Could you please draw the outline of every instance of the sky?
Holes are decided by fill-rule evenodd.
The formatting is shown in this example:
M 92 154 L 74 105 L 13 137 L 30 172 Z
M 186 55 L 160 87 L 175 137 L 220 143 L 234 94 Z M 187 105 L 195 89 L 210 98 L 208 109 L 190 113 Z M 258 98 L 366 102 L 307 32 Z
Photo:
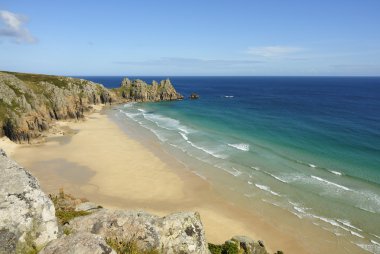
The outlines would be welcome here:
M 149 75 L 172 76 L 178 75 L 259 76 L 380 76 L 380 0 L 375 0 L 229 0 L 194 0 L 190 1 L 172 0 L 139 0 L 109 1 L 67 0 L 63 1 L 39 0 L 0 0 L 0 70 L 65 75 Z

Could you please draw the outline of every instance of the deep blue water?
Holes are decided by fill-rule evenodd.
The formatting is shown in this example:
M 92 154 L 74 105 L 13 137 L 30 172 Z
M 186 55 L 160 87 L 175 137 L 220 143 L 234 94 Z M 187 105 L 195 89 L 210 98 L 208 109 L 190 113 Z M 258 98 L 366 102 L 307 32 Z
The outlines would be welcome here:
M 380 87 L 380 77 L 170 77 L 175 89 L 187 97 L 193 92 L 200 94 L 200 99 L 171 102 L 129 104 L 119 109 L 118 116 L 131 120 L 142 129 L 148 130 L 156 136 L 158 141 L 190 165 L 199 165 L 197 173 L 212 178 L 203 168 L 213 167 L 228 173 L 235 179 L 241 181 L 239 193 L 254 203 L 265 202 L 286 210 L 300 218 L 313 220 L 313 224 L 330 229 L 337 236 L 351 237 L 353 243 L 373 253 L 380 253 Z M 119 87 L 122 77 L 82 77 L 100 83 L 110 88 Z M 137 77 L 149 83 L 153 80 L 160 80 L 167 77 Z

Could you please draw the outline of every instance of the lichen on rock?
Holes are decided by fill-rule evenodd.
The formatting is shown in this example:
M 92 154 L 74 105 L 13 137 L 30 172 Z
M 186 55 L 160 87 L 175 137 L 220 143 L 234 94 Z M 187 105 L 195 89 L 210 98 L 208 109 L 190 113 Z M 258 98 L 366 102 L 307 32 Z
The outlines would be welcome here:
M 55 209 L 52 202 L 45 193 L 41 190 L 38 181 L 30 173 L 13 161 L 6 157 L 5 153 L 0 149 L 0 236 L 0 253 L 16 253 L 16 251 L 21 249 L 36 248 L 45 244 L 58 237 L 58 227 L 55 215 Z

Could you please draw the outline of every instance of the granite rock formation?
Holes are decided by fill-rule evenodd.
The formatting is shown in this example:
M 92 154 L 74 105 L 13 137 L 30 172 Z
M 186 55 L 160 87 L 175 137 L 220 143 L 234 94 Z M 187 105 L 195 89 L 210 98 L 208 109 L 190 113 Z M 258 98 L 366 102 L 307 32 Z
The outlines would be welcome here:
M 101 236 L 89 233 L 83 232 L 81 233 L 77 233 L 68 235 L 52 241 L 43 249 L 38 254 L 65 254 L 69 253 L 88 254 L 117 254 L 105 241 Z
M 136 211 L 122 211 L 124 210 L 113 211 L 104 209 L 90 215 L 76 218 L 64 227 L 73 232 L 86 232 L 100 235 L 105 238 L 115 238 L 127 242 L 135 242 L 140 250 L 156 250 L 162 253 L 209 253 L 208 247 L 200 217 L 198 213 L 194 212 L 187 212 L 175 213 L 162 218 L 144 212 Z
M 25 253 L 39 246 L 41 246 L 58 237 L 58 227 L 53 203 L 48 197 L 40 188 L 37 180 L 30 173 L 13 161 L 6 157 L 5 153 L 0 148 L 0 243 L 0 253 Z
M 110 91 L 101 85 L 85 80 L 65 77 L 42 75 L 0 72 L 0 136 L 5 135 L 15 142 L 28 142 L 32 139 L 41 136 L 41 133 L 49 129 L 52 121 L 66 119 L 78 119 L 84 117 L 84 112 L 89 110 L 91 104 L 107 103 L 111 103 L 116 100 L 116 96 Z
M 149 85 L 142 80 L 138 79 L 132 81 L 126 78 L 122 82 L 120 88 L 116 89 L 116 90 L 121 97 L 127 100 L 144 102 L 149 101 L 161 101 L 180 100 L 184 97 L 176 91 L 171 83 L 170 79 L 163 80 L 159 83 L 154 81 Z
M 107 89 L 103 85 L 82 79 L 66 77 L 35 74 L 31 74 L 8 72 L 0 72 L 0 137 L 5 135 L 13 141 L 18 143 L 29 142 L 33 139 L 40 137 L 44 131 L 47 131 L 55 120 L 74 119 L 79 119 L 83 118 L 85 112 L 91 110 L 91 105 L 98 104 L 104 104 L 119 103 L 133 101 L 139 101 L 143 102 L 150 101 L 179 100 L 184 97 L 176 92 L 169 79 L 164 80 L 159 83 L 154 81 L 150 86 L 141 80 L 130 81 L 127 77 L 123 80 L 120 88 L 112 89 Z

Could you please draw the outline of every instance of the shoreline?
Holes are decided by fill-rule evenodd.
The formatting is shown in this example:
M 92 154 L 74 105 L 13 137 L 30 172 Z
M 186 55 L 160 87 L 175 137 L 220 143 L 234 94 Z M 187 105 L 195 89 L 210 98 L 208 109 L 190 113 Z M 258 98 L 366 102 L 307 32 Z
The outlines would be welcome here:
M 119 209 L 141 209 L 162 216 L 178 211 L 191 210 L 200 212 L 208 241 L 214 243 L 221 243 L 235 235 L 246 235 L 256 240 L 263 239 L 269 252 L 276 250 L 282 250 L 286 253 L 312 253 L 302 245 L 302 239 L 286 234 L 275 226 L 267 223 L 257 214 L 242 208 L 221 196 L 210 183 L 188 170 L 177 161 L 166 161 L 170 156 L 158 156 L 153 151 L 159 147 L 148 147 L 127 135 L 104 111 L 88 114 L 86 121 L 72 122 L 65 122 L 64 126 L 74 130 L 75 134 L 47 138 L 45 143 L 30 145 L 18 145 L 14 150 L 12 157 L 23 166 L 29 169 L 40 182 L 42 189 L 48 193 L 57 192 L 59 188 L 63 187 L 65 191 L 79 197 L 84 197 L 108 208 Z M 39 154 L 38 159 L 34 154 Z

